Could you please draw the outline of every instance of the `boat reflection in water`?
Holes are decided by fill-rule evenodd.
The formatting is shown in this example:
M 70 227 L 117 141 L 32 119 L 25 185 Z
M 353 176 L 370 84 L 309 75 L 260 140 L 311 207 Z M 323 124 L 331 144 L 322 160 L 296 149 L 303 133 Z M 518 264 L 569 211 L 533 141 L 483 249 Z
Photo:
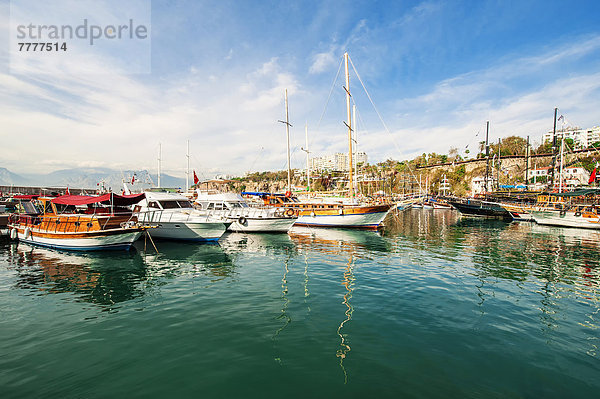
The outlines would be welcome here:
M 139 254 L 132 252 L 121 252 L 105 253 L 101 252 L 85 253 L 75 253 L 33 246 L 23 243 L 11 244 L 8 260 L 8 264 L 16 270 L 18 276 L 16 286 L 21 289 L 29 291 L 34 295 L 69 293 L 75 294 L 79 300 L 101 305 L 105 305 L 110 309 L 112 305 L 139 297 L 144 294 L 144 290 L 138 284 L 148 278 L 147 271 Z
M 219 240 L 219 245 L 228 253 L 233 254 L 242 250 L 247 253 L 267 255 L 268 254 L 275 254 L 294 250 L 294 244 L 291 240 L 288 234 L 274 233 L 254 233 L 232 232 L 228 232 Z
M 161 277 L 172 277 L 186 275 L 204 275 L 209 277 L 213 277 L 219 280 L 223 278 L 230 277 L 234 274 L 235 268 L 230 256 L 224 252 L 223 248 L 218 244 L 205 244 L 199 245 L 193 242 L 160 241 L 157 245 L 158 253 L 148 247 L 146 252 L 143 251 L 143 243 L 139 242 L 135 244 L 142 254 L 143 262 L 147 265 L 149 279 L 153 279 Z
M 294 226 L 288 234 L 293 242 L 298 246 L 299 250 L 305 251 L 309 253 L 313 251 L 332 254 L 349 253 L 365 254 L 372 251 L 383 252 L 389 252 L 390 248 L 389 244 L 378 231 L 339 229 L 333 228 L 325 229 L 306 227 L 298 227 Z
M 172 278 L 177 276 L 202 274 L 218 280 L 232 275 L 234 270 L 230 257 L 217 245 L 200 245 L 161 241 L 158 254 L 153 250 L 143 253 L 143 243 L 134 243 L 138 251 L 118 253 L 74 253 L 29 245 L 24 243 L 12 244 L 8 261 L 17 272 L 19 277 L 16 286 L 37 295 L 41 294 L 74 293 L 79 300 L 105 306 L 109 309 L 113 309 L 113 305 L 143 296 L 152 285 L 161 285 L 165 278 Z

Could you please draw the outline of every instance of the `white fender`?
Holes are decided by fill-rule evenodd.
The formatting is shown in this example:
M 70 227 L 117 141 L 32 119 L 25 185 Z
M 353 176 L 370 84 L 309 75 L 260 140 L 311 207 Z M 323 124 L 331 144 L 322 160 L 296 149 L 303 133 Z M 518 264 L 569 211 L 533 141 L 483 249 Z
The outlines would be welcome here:
M 24 238 L 26 239 L 30 238 L 31 235 L 31 231 L 29 227 L 26 227 L 24 231 Z
M 11 228 L 10 234 L 10 238 L 13 240 L 17 239 L 17 229 L 15 228 Z

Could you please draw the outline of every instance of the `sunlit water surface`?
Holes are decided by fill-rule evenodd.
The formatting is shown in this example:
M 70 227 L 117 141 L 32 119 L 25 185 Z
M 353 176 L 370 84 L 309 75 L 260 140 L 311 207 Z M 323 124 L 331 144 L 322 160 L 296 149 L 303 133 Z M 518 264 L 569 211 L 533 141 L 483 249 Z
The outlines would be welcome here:
M 157 242 L 159 255 L 141 241 L 131 252 L 69 253 L 0 241 L 0 394 L 2 398 L 199 397 L 438 397 L 442 398 L 538 397 L 598 397 L 600 390 L 600 232 L 541 227 L 533 224 L 459 218 L 454 211 L 412 210 L 388 219 L 384 233 L 330 229 L 294 228 L 290 234 L 227 234 L 218 246 Z

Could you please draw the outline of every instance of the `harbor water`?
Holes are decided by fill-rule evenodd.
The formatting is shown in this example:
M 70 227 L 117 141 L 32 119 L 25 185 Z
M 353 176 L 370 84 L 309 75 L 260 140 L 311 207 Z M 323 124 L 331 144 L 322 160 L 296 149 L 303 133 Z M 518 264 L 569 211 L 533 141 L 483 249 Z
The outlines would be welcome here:
M 137 242 L 134 250 L 97 253 L 63 252 L 0 240 L 0 397 L 5 398 L 102 398 L 111 397 L 296 398 L 396 397 L 459 398 L 592 398 L 600 391 L 600 231 L 553 228 L 533 224 L 460 218 L 454 210 L 411 210 L 387 219 L 383 233 L 334 229 L 293 228 L 290 234 L 257 234 L 227 233 L 216 246 L 156 241 L 158 254 L 149 243 Z

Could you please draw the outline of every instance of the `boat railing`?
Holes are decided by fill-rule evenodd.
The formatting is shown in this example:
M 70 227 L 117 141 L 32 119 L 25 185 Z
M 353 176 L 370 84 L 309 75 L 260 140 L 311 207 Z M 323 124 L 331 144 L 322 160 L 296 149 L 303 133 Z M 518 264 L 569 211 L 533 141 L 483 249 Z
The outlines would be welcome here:
M 146 224 L 175 223 L 180 222 L 182 223 L 203 221 L 206 222 L 218 222 L 223 218 L 211 211 L 199 211 L 195 209 L 189 209 L 189 211 L 185 210 L 178 212 L 166 212 L 163 210 L 149 210 L 139 211 L 134 213 L 137 217 L 139 223 Z
M 125 224 L 129 226 L 137 222 L 135 215 L 129 213 L 117 214 L 75 214 L 45 215 L 11 214 L 8 221 L 12 224 L 17 224 L 24 227 L 35 227 L 46 231 L 61 232 L 80 232 L 80 228 L 83 224 L 83 230 L 89 231 L 96 223 L 100 230 L 104 230 L 114 228 L 121 227 Z

